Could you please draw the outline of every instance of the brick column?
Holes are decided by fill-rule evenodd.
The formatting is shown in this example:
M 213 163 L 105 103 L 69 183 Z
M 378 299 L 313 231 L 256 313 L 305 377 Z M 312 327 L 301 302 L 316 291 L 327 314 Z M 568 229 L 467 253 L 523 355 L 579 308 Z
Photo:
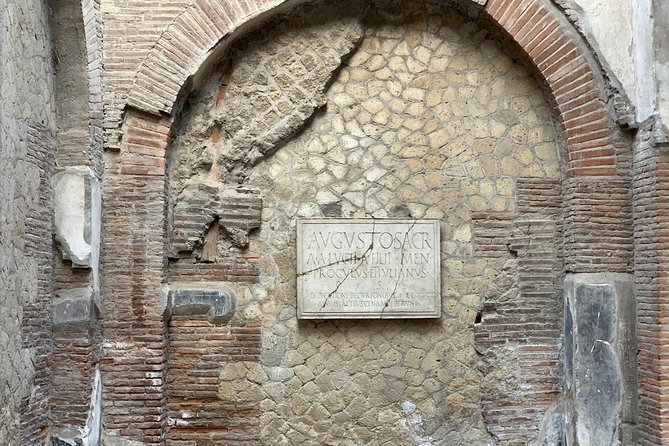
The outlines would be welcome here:
M 669 143 L 659 144 L 653 140 L 651 130 L 642 131 L 634 159 L 633 194 L 634 198 L 635 280 L 638 309 L 638 333 L 639 351 L 638 356 L 640 445 L 669 445 L 669 267 L 665 264 L 669 251 L 669 176 Z
M 36 274 L 36 286 L 27 288 L 20 297 L 25 298 L 21 322 L 22 348 L 28 350 L 34 365 L 34 375 L 30 395 L 21 401 L 20 417 L 21 429 L 20 445 L 43 445 L 47 434 L 49 411 L 49 400 L 51 388 L 51 371 L 49 364 L 53 348 L 51 336 L 52 324 L 51 309 L 53 268 L 52 267 L 52 226 L 53 196 L 51 184 L 55 165 L 54 156 L 55 141 L 52 132 L 41 124 L 33 122 L 28 129 L 25 165 L 37 171 L 39 183 L 36 188 L 37 194 L 25 218 L 25 227 L 24 242 L 27 267 L 33 267 Z
M 103 307 L 103 351 L 102 370 L 104 394 L 103 421 L 107 437 L 120 437 L 140 441 L 146 444 L 159 444 L 163 442 L 165 403 L 164 390 L 166 335 L 166 324 L 163 315 L 166 303 L 163 288 L 165 265 L 165 152 L 169 130 L 169 123 L 156 117 L 129 112 L 124 128 L 124 136 L 119 153 L 111 154 L 104 185 L 102 279 Z

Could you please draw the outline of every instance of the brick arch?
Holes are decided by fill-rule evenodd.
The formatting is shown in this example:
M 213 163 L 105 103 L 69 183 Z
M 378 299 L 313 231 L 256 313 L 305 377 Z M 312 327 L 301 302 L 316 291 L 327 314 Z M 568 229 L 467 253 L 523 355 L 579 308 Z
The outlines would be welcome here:
M 610 176 L 616 174 L 616 160 L 611 128 L 612 122 L 602 99 L 603 84 L 600 67 L 586 51 L 582 39 L 555 10 L 538 0 L 466 0 L 477 6 L 484 2 L 483 13 L 503 30 L 525 53 L 546 83 L 555 105 L 568 147 L 567 173 L 570 177 L 591 176 Z M 220 42 L 240 32 L 245 25 L 266 14 L 294 3 L 289 0 L 197 0 L 185 9 L 163 34 L 145 59 L 137 73 L 128 101 L 129 106 L 154 114 L 170 114 L 179 93 L 188 78 L 196 74 Z
M 141 65 L 128 98 L 129 110 L 125 117 L 120 155 L 110 157 L 105 180 L 106 201 L 104 210 L 103 285 L 108 343 L 103 364 L 104 389 L 112 410 L 105 409 L 105 426 L 127 436 L 152 444 L 160 444 L 166 422 L 165 391 L 162 379 L 147 379 L 135 385 L 152 398 L 139 408 L 126 398 L 123 381 L 128 373 L 149 377 L 163 377 L 166 369 L 164 303 L 162 284 L 166 281 L 165 260 L 165 156 L 171 123 L 168 118 L 180 92 L 189 78 L 198 74 L 217 49 L 265 16 L 298 4 L 303 0 L 196 0 L 191 3 L 164 32 Z M 592 238 L 589 234 L 606 234 L 616 230 L 617 221 L 626 226 L 625 194 L 630 189 L 619 179 L 604 178 L 617 174 L 612 129 L 613 125 L 602 95 L 605 87 L 600 68 L 586 49 L 586 45 L 564 17 L 545 0 L 459 0 L 476 5 L 525 52 L 545 81 L 556 107 L 568 145 L 567 174 L 574 178 L 565 182 L 564 200 L 569 201 L 565 207 L 565 257 L 570 272 L 628 271 L 631 248 L 624 236 L 614 239 Z M 126 413 L 141 421 L 136 428 L 127 424 Z M 608 198 L 613 183 L 615 191 L 617 201 Z

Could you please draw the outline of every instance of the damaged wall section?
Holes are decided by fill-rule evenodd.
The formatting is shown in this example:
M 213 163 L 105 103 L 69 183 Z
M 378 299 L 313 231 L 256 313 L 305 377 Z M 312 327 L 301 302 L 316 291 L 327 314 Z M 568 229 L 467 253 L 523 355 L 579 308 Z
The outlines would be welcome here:
M 261 354 L 248 365 L 232 359 L 219 370 L 213 366 L 207 404 L 234 404 L 259 409 L 259 425 L 248 425 L 248 435 L 264 444 L 302 444 L 349 441 L 430 441 L 448 444 L 487 444 L 493 440 L 490 434 L 491 395 L 502 395 L 506 377 L 490 377 L 482 389 L 474 329 L 482 295 L 504 273 L 521 278 L 520 292 L 529 303 L 523 327 L 532 332 L 518 364 L 532 373 L 511 398 L 532 395 L 520 414 L 528 420 L 500 440 L 510 442 L 535 440 L 544 414 L 559 394 L 561 378 L 558 348 L 562 309 L 559 297 L 561 270 L 560 221 L 560 148 L 551 109 L 529 70 L 504 52 L 484 27 L 440 3 L 417 1 L 401 3 L 383 0 L 366 2 L 346 2 L 337 6 L 322 4 L 302 7 L 243 38 L 233 47 L 206 84 L 183 105 L 168 154 L 169 192 L 170 288 L 190 286 L 208 279 L 238 282 L 248 280 L 248 291 L 237 296 L 235 314 L 219 329 L 193 315 L 170 326 L 170 368 L 167 388 L 171 408 L 192 407 L 195 396 L 183 391 L 182 368 L 199 368 L 183 355 L 203 355 L 207 329 L 215 340 L 236 323 L 258 323 Z M 295 311 L 295 218 L 323 217 L 434 218 L 442 220 L 442 319 L 435 321 L 353 321 L 297 322 Z M 520 214 L 511 236 L 519 258 L 510 261 L 477 255 L 474 240 L 477 213 Z M 245 220 L 243 243 L 233 244 L 221 203 L 262 198 L 262 213 Z M 168 440 L 184 440 L 189 429 L 195 444 L 206 443 L 205 413 L 202 407 L 186 416 L 170 409 Z M 218 274 L 213 267 L 253 259 L 256 275 Z M 197 347 L 187 351 L 182 339 L 192 339 Z M 218 401 L 212 387 L 218 372 Z M 218 235 L 214 259 L 210 243 Z M 546 215 L 534 215 L 537 202 Z
M 57 171 L 53 179 L 54 201 L 54 297 L 51 303 L 54 348 L 51 368 L 53 372 L 53 390 L 50 413 L 50 433 L 53 439 L 66 444 L 94 445 L 99 437 L 101 427 L 99 414 L 101 407 L 100 395 L 95 399 L 95 390 L 100 381 L 99 366 L 102 339 L 99 318 L 101 300 L 99 271 L 102 197 L 100 177 L 101 173 L 100 82 L 98 19 L 99 15 L 99 4 L 89 0 L 48 1 L 52 12 L 51 29 L 54 41 L 54 56 L 57 106 L 56 157 Z

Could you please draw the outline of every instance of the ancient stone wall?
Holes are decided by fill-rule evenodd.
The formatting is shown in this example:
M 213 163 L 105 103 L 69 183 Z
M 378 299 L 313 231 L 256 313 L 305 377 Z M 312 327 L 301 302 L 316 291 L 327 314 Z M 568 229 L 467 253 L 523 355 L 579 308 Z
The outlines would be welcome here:
M 220 284 L 236 287 L 236 310 L 230 324 L 260 324 L 260 356 L 229 359 L 207 380 L 211 402 L 259 411 L 259 424 L 247 426 L 247 436 L 257 436 L 263 444 L 379 444 L 400 443 L 487 444 L 494 438 L 504 445 L 534 441 L 549 407 L 557 402 L 561 386 L 559 347 L 562 319 L 561 175 L 561 147 L 547 99 L 524 65 L 506 54 L 484 28 L 444 5 L 415 1 L 399 7 L 393 2 L 370 2 L 356 21 L 339 11 L 321 6 L 317 15 L 306 7 L 252 34 L 233 46 L 208 85 L 184 107 L 169 154 L 169 238 L 172 245 L 170 270 L 182 263 L 208 268 L 254 257 L 259 261 L 259 276 L 249 285 Z M 435 321 L 297 321 L 295 305 L 295 219 L 315 217 L 396 218 L 435 218 L 441 220 L 443 317 Z M 187 350 L 171 347 L 167 386 L 168 406 L 188 407 L 190 411 L 168 412 L 168 443 L 187 438 L 201 445 L 217 431 L 203 422 L 209 412 L 196 405 L 201 393 L 169 390 L 185 366 L 194 375 L 203 364 L 191 355 L 206 355 L 206 339 L 219 339 L 219 327 L 195 318 L 202 336 L 172 319 L 170 340 L 200 339 Z M 235 195 L 245 207 L 251 195 L 262 200 L 261 222 L 248 213 L 238 224 L 211 200 Z M 170 287 L 203 280 L 199 274 L 170 276 Z M 344 43 L 342 55 L 323 53 L 320 38 L 327 40 L 330 53 Z M 493 242 L 491 223 L 499 221 L 502 227 Z
M 4 3 L 0 20 L 0 77 L 2 84 L 0 91 L 0 164 L 2 171 L 0 178 L 0 293 L 2 300 L 0 313 L 0 443 L 8 445 L 43 445 L 47 434 L 49 394 L 51 379 L 47 361 L 51 350 L 51 303 L 52 271 L 51 217 L 53 210 L 51 183 L 54 167 L 54 152 L 55 110 L 51 44 L 49 32 L 48 11 L 43 1 L 29 1 Z
M 302 444 L 526 444 L 534 441 L 635 444 L 652 445 L 664 443 L 668 431 L 665 338 L 666 176 L 666 7 L 658 0 L 613 3 L 600 0 L 508 0 L 307 2 L 298 0 L 43 0 L 8 0 L 0 20 L 0 295 L 0 444 L 98 444 L 103 395 L 107 445 Z M 309 217 L 439 218 L 442 232 L 442 318 L 424 321 L 297 321 L 295 313 L 295 221 Z M 103 192 L 105 229 L 104 246 L 99 244 Z M 611 74 L 619 76 L 631 102 L 625 100 Z M 547 87 L 545 98 L 531 72 Z M 639 374 L 636 378 L 637 326 Z M 103 135 L 108 151 L 103 164 Z
M 101 133 L 101 75 L 99 37 L 99 3 L 94 0 L 48 1 L 50 7 L 56 89 L 57 150 L 56 155 L 57 171 L 53 179 L 54 199 L 54 295 L 51 303 L 53 310 L 53 353 L 51 364 L 53 379 L 50 414 L 50 434 L 52 438 L 65 444 L 95 445 L 99 440 L 99 415 L 100 411 L 99 366 L 101 336 L 98 318 L 100 299 L 98 264 L 99 255 L 102 159 Z

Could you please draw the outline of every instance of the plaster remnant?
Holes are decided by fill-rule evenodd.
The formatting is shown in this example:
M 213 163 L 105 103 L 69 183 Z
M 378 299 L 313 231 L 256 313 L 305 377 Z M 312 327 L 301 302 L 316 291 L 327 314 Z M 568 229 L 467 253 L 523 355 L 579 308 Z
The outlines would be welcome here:
M 99 225 L 99 215 L 94 215 L 93 211 L 95 206 L 92 200 L 100 198 L 100 186 L 99 182 L 88 168 L 68 168 L 55 174 L 54 179 L 55 209 L 54 223 L 55 237 L 64 259 L 71 260 L 74 267 L 82 267 L 91 268 L 92 264 L 92 249 L 91 245 L 93 225 Z
M 405 418 L 410 430 L 413 443 L 418 446 L 433 446 L 433 440 L 426 432 L 425 423 L 420 413 L 415 404 L 410 401 L 404 401 L 401 405 L 403 411 L 405 415 Z

